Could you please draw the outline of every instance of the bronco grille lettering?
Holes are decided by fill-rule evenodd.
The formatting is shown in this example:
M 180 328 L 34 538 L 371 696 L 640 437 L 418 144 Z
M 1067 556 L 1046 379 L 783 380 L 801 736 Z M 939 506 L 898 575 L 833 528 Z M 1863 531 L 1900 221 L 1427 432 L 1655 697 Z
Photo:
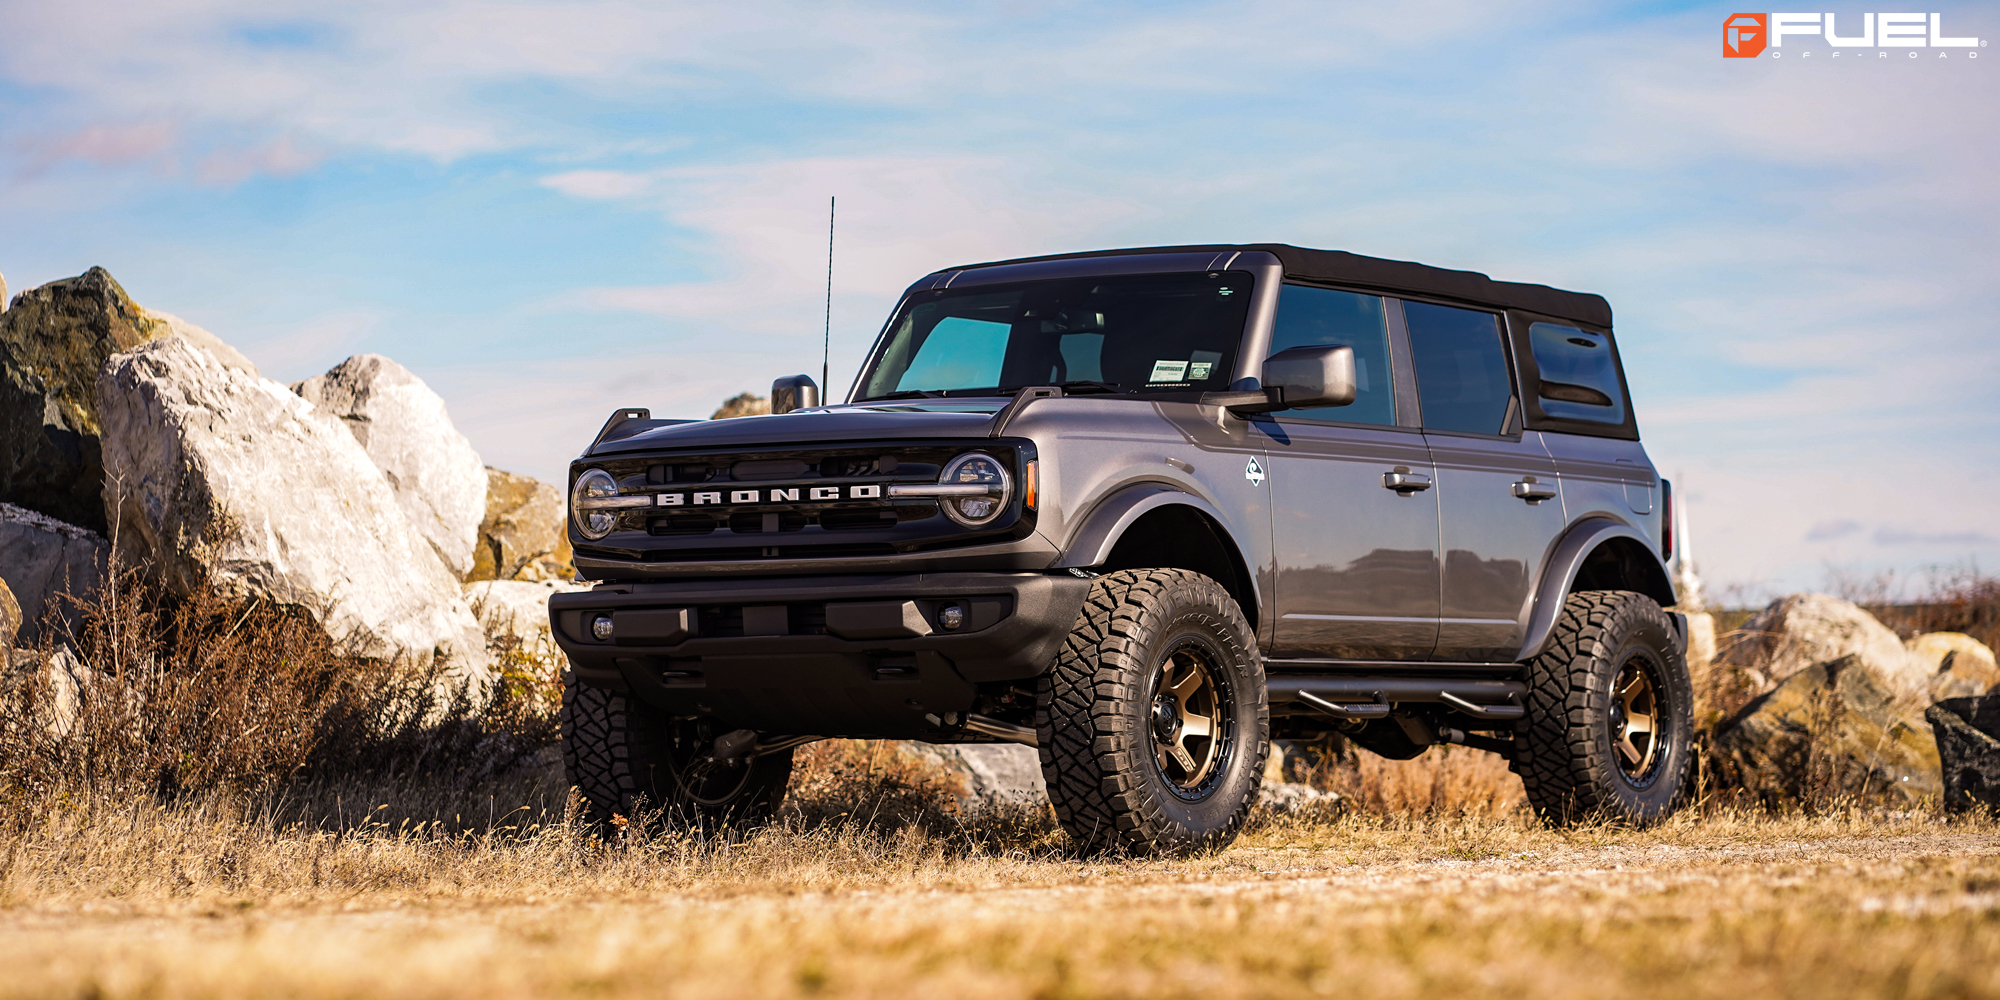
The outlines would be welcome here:
M 828 486 L 733 490 L 727 493 L 727 506 L 771 503 L 798 503 L 803 497 L 806 502 L 822 502 L 848 500 L 881 499 L 883 492 L 880 484 L 842 486 Z M 720 492 L 664 492 L 655 494 L 654 506 L 724 505 L 724 494 Z

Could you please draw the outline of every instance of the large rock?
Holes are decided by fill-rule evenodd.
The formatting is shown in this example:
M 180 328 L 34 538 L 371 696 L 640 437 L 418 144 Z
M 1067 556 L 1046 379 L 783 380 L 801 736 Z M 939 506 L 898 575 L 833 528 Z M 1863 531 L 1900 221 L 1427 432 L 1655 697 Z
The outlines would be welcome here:
M 1037 749 L 1019 744 L 935 744 L 909 742 L 902 745 L 906 753 L 940 765 L 963 778 L 966 790 L 961 802 L 961 807 L 1032 806 L 1048 802 Z
M 1744 625 L 1716 656 L 1715 669 L 1740 677 L 1741 685 L 1758 694 L 1809 667 L 1853 655 L 1884 689 L 1899 697 L 1920 698 L 1926 694 L 1933 669 L 1908 651 L 1896 634 L 1853 603 L 1823 594 L 1792 595 L 1775 601 Z
M 539 581 L 573 578 L 572 551 L 567 535 L 562 494 L 557 487 L 532 478 L 486 467 L 486 510 L 479 527 L 473 566 L 467 580 L 516 580 Z
M 552 637 L 547 600 L 554 594 L 588 590 L 588 585 L 557 581 L 488 580 L 464 584 L 464 593 L 492 646 L 516 645 L 525 650 L 560 655 Z
M 469 668 L 487 665 L 483 638 L 453 575 L 406 519 L 393 489 L 353 435 L 283 385 L 230 368 L 177 336 L 112 357 L 97 381 L 106 474 L 117 487 L 107 498 L 107 514 L 118 525 L 120 553 L 151 562 L 167 584 L 182 591 L 207 584 L 234 595 L 308 608 L 334 638 L 352 642 L 360 656 L 422 658 L 438 652 Z
M 765 397 L 756 396 L 752 393 L 745 392 L 727 400 L 711 415 L 711 419 L 725 419 L 749 415 L 764 415 L 770 412 L 769 400 Z
M 53 610 L 57 622 L 69 620 L 74 608 L 57 599 L 61 594 L 85 598 L 103 582 L 109 548 L 102 536 L 21 507 L 0 503 L 0 575 L 18 603 L 21 615 L 20 638 L 25 644 L 40 640 L 45 619 Z
M 2000 668 L 1992 649 L 1967 634 L 1955 632 L 1938 632 L 1919 635 L 1905 642 L 1906 648 L 1930 670 L 1929 696 L 1932 701 L 1981 695 L 1993 690 L 2000 690 Z
M 254 373 L 246 359 L 208 332 L 168 314 L 151 312 L 136 304 L 112 276 L 99 266 L 78 277 L 60 280 L 24 292 L 0 317 L 0 499 L 100 532 L 105 526 L 102 493 L 103 480 L 94 382 L 104 362 L 112 355 L 177 332 L 232 365 Z
M 1912 803 L 1941 789 L 1938 752 L 1923 719 L 1922 704 L 1891 691 L 1858 653 L 1792 672 L 1770 692 L 1756 699 L 1718 729 L 1714 744 L 1722 759 L 1724 777 L 1771 802 L 1824 801 L 1838 796 L 1885 797 Z
M 444 401 L 413 373 L 380 354 L 364 354 L 351 357 L 325 374 L 294 384 L 293 390 L 328 413 L 339 417 L 390 483 L 409 522 L 430 545 L 447 568 L 461 579 L 471 572 L 478 529 L 485 512 L 487 480 L 484 467 L 469 441 L 452 426 Z
M 1948 811 L 1961 812 L 1981 807 L 2000 815 L 2000 695 L 1946 699 L 1926 710 L 1942 760 L 1943 778 L 1943 804 Z

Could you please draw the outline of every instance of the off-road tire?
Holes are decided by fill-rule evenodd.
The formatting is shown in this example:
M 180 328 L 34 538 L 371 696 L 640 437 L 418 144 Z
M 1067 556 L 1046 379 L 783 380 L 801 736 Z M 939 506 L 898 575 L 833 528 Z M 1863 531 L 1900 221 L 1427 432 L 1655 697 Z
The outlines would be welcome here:
M 1685 657 L 1666 613 L 1650 598 L 1627 591 L 1584 591 L 1569 595 L 1546 650 L 1528 664 L 1527 712 L 1518 729 L 1512 766 L 1522 778 L 1529 803 L 1544 821 L 1556 826 L 1596 820 L 1643 827 L 1663 820 L 1683 805 L 1692 755 L 1692 689 Z M 1657 734 L 1646 739 L 1655 754 L 1638 774 L 1614 742 L 1625 710 L 1614 687 L 1628 677 L 1627 667 L 1651 673 Z
M 1115 572 L 1094 580 L 1078 618 L 1052 669 L 1038 680 L 1036 725 L 1040 760 L 1055 815 L 1079 852 L 1184 855 L 1226 846 L 1237 835 L 1258 795 L 1269 742 L 1268 697 L 1253 632 L 1231 595 L 1214 579 L 1186 570 L 1140 569 Z M 1163 665 L 1197 655 L 1212 658 L 1214 732 L 1205 761 L 1207 778 L 1180 785 L 1157 755 L 1169 742 L 1156 742 L 1155 706 Z
M 566 671 L 561 712 L 562 751 L 567 779 L 581 796 L 588 819 L 599 824 L 656 815 L 673 826 L 702 831 L 745 830 L 768 823 L 782 800 L 792 768 L 792 749 L 758 755 L 746 763 L 719 765 L 707 763 L 717 731 L 715 725 L 671 718 L 634 697 L 582 684 Z

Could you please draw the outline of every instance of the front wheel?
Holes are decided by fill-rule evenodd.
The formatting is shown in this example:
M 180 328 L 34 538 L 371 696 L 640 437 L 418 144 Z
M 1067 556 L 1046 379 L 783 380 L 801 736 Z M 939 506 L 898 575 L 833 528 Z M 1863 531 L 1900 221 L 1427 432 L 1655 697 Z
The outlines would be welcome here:
M 1529 802 L 1545 821 L 1559 825 L 1595 818 L 1637 826 L 1656 824 L 1680 807 L 1691 760 L 1692 688 L 1685 658 L 1664 610 L 1644 595 L 1620 591 L 1587 591 L 1570 594 L 1547 649 L 1529 664 L 1527 715 L 1517 739 L 1514 767 L 1522 777 Z
M 628 695 L 583 685 L 566 672 L 561 710 L 562 747 L 567 780 L 579 791 L 591 820 L 602 823 L 620 815 L 628 819 L 655 810 L 671 825 L 700 830 L 758 827 L 770 821 L 782 800 L 792 768 L 792 749 L 718 762 L 711 759 L 719 727 L 706 720 L 675 719 Z
M 1228 592 L 1211 578 L 1186 570 L 1140 569 L 1109 574 L 1094 581 L 1080 615 L 1053 668 L 1038 681 L 1037 733 L 1046 785 L 1059 820 L 1077 847 L 1086 852 L 1124 851 L 1139 855 L 1186 854 L 1227 845 L 1241 828 L 1258 793 L 1269 740 L 1269 713 L 1263 673 L 1250 627 Z

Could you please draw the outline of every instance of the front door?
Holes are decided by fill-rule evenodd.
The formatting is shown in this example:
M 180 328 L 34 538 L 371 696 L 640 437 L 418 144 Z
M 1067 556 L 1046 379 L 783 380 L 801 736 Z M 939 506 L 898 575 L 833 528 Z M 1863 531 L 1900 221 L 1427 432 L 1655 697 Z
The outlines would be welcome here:
M 1436 467 L 1443 573 L 1440 631 L 1435 660 L 1510 663 L 1518 652 L 1535 587 L 1548 551 L 1565 524 L 1555 465 L 1537 432 L 1523 434 L 1500 317 L 1491 312 L 1407 301 L 1402 304 L 1413 358 L 1424 431 Z
M 1355 402 L 1345 407 L 1283 411 L 1259 422 L 1271 438 L 1268 449 L 1278 618 L 1271 657 L 1410 661 L 1428 657 L 1437 641 L 1440 578 L 1435 470 L 1409 405 L 1399 421 L 1396 367 L 1392 362 L 1385 300 L 1378 296 L 1288 284 L 1281 292 L 1270 351 L 1302 346 L 1347 345 L 1354 348 L 1359 390 Z

